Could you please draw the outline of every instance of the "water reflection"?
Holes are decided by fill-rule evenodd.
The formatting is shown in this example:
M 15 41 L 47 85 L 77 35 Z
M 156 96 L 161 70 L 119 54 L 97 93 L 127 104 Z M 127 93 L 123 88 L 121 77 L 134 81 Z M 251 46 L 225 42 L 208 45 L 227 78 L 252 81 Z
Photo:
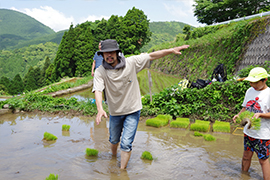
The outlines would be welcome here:
M 133 146 L 133 151 L 126 170 L 120 170 L 120 150 L 116 158 L 111 156 L 108 129 L 108 120 L 103 119 L 100 125 L 96 125 L 94 117 L 72 117 L 74 118 L 43 115 L 27 114 L 10 114 L 1 116 L 2 122 L 0 126 L 0 179 L 17 179 L 21 180 L 32 179 L 44 179 L 51 173 L 58 174 L 60 179 L 74 179 L 78 180 L 83 179 L 186 179 L 262 179 L 262 172 L 256 156 L 252 161 L 251 169 L 248 174 L 241 173 L 241 162 L 243 147 L 243 137 L 230 134 L 219 134 L 213 133 L 216 139 L 216 142 L 207 142 L 201 137 L 194 137 L 193 133 L 188 130 L 173 129 L 168 127 L 156 128 L 145 126 L 145 123 L 139 122 L 138 131 Z M 56 141 L 48 143 L 43 141 L 43 135 L 45 131 L 53 134 L 59 138 Z M 85 155 L 86 148 L 92 148 L 97 149 L 99 153 L 97 157 L 89 157 Z M 150 151 L 154 158 L 153 161 L 142 160 L 140 157 L 143 151 Z M 68 135 L 62 131 L 62 124 L 67 124 L 71 126 Z

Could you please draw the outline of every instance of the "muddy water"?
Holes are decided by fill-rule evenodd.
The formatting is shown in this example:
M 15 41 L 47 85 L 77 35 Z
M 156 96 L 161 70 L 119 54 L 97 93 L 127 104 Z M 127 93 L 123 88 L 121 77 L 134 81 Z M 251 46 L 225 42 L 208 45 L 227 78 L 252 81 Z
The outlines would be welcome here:
M 92 93 L 92 88 L 89 88 L 78 92 L 76 92 L 69 94 L 61 96 L 61 97 L 68 98 L 74 97 L 78 99 L 80 101 L 84 101 L 88 99 L 95 99 L 95 95 L 96 94 Z
M 207 142 L 201 137 L 194 137 L 192 132 L 188 130 L 172 129 L 168 127 L 158 128 L 148 127 L 142 122 L 139 123 L 138 131 L 133 146 L 133 151 L 128 166 L 126 170 L 120 170 L 120 151 L 116 158 L 112 157 L 109 149 L 108 134 L 108 121 L 104 120 L 97 126 L 94 122 L 94 118 L 78 117 L 64 117 L 43 115 L 27 114 L 9 114 L 0 117 L 0 179 L 7 180 L 15 179 L 18 180 L 44 180 L 51 173 L 58 174 L 61 180 L 109 179 L 208 179 L 241 179 L 245 180 L 250 179 L 262 179 L 262 175 L 260 166 L 256 157 L 254 156 L 249 174 L 240 173 L 243 139 L 242 135 L 222 134 L 213 134 L 216 138 L 216 142 Z M 45 131 L 55 135 L 59 138 L 54 142 L 49 143 L 42 140 Z M 85 148 L 94 148 L 99 150 L 98 157 L 87 157 L 85 154 Z M 155 159 L 152 161 L 142 160 L 140 157 L 143 151 L 150 151 Z M 69 133 L 62 132 L 61 128 L 63 124 L 70 124 L 71 128 Z

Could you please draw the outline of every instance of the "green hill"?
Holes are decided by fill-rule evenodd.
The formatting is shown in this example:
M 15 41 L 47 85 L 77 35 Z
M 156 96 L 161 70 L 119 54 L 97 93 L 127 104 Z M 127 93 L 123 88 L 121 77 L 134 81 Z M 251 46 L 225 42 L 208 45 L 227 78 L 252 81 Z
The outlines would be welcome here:
M 55 34 L 55 33 L 52 29 L 48 27 L 31 17 L 23 13 L 18 12 L 13 10 L 4 9 L 0 9 L 0 50 L 3 49 L 8 49 L 19 44 L 19 43 L 23 42 L 47 35 Z
M 152 33 L 151 40 L 149 43 L 142 47 L 141 52 L 146 52 L 152 47 L 161 44 L 165 42 L 170 42 L 175 40 L 177 34 L 184 32 L 182 31 L 185 25 L 188 25 L 186 24 L 181 22 L 171 21 L 169 22 L 150 22 L 149 28 Z M 191 28 L 193 28 L 192 25 Z

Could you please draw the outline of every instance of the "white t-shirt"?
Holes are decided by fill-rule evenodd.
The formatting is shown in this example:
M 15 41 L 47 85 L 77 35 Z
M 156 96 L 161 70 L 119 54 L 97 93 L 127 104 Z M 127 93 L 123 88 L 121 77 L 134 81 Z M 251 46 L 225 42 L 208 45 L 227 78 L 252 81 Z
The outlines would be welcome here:
M 270 112 L 270 88 L 268 87 L 265 89 L 261 91 L 257 91 L 252 87 L 246 91 L 246 93 L 242 106 L 246 108 L 246 110 L 256 113 L 266 113 Z M 261 119 L 261 125 L 260 130 L 256 130 L 251 128 L 249 129 L 248 130 L 247 125 L 244 127 L 244 133 L 253 138 L 266 140 L 270 139 L 270 119 L 263 118 L 259 118 Z
M 143 54 L 141 55 L 133 56 L 126 58 L 126 67 L 119 69 L 105 69 L 102 65 L 96 70 L 94 78 L 93 88 L 92 92 L 98 91 L 102 92 L 105 87 L 105 91 L 110 115 L 115 116 L 124 115 L 132 113 L 142 109 L 141 97 L 139 85 L 137 78 L 137 73 L 150 65 L 150 58 L 149 54 Z

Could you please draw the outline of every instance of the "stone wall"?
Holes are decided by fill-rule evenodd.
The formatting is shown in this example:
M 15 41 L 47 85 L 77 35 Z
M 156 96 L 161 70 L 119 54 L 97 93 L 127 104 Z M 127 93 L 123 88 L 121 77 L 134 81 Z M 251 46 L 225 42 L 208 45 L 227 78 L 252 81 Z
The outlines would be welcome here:
M 270 61 L 270 26 L 267 26 L 264 34 L 259 34 L 257 38 L 256 38 L 249 44 L 246 52 L 243 59 L 237 68 L 237 72 L 242 69 L 248 66 L 253 65 L 260 65 L 260 66 L 264 65 L 265 61 Z

